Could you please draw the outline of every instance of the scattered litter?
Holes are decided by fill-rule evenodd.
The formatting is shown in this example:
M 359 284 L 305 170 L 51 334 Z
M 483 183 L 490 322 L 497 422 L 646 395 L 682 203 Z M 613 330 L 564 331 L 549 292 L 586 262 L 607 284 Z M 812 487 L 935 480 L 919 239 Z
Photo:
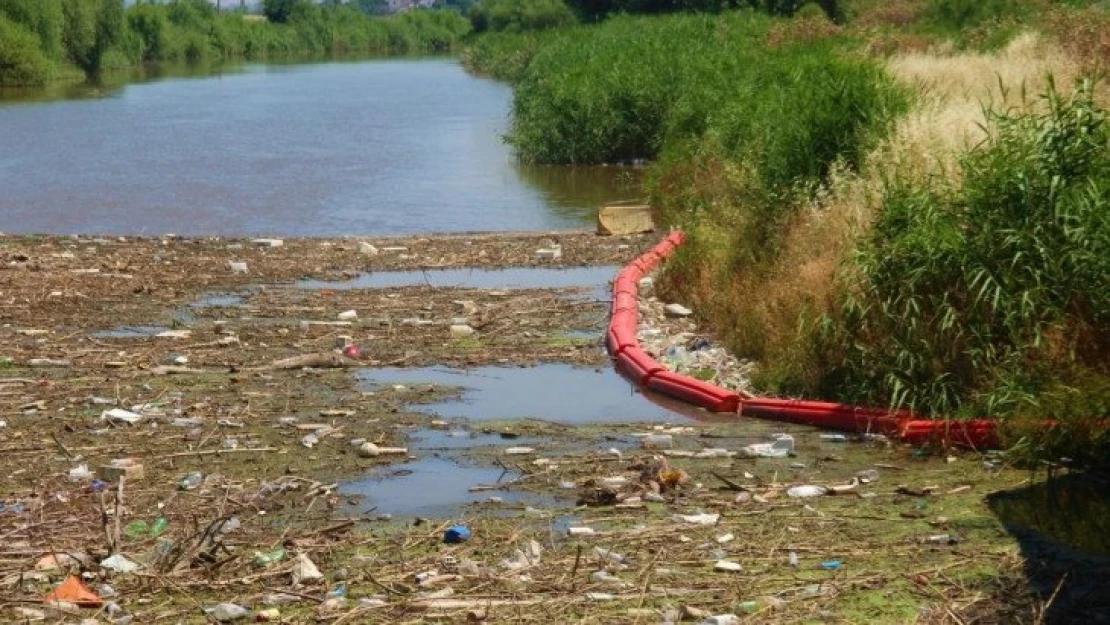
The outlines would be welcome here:
M 358 317 L 357 311 L 353 310 L 348 310 L 338 314 L 337 317 L 339 320 L 348 321 L 357 319 Z
M 820 434 L 820 440 L 826 442 L 831 442 L 842 443 L 848 441 L 848 437 L 843 434 Z
M 248 267 L 246 262 L 229 261 L 229 268 L 233 274 L 244 274 L 248 273 Z
M 530 454 L 535 453 L 536 449 L 529 447 L 509 447 L 504 450 L 504 455 L 526 455 Z
M 211 608 L 205 608 L 204 611 L 212 618 L 219 622 L 229 622 L 245 618 L 250 614 L 250 610 L 236 604 L 230 603 L 221 603 Z
M 866 484 L 872 483 L 877 481 L 880 479 L 880 475 L 878 471 L 874 469 L 865 469 L 867 470 L 862 470 L 856 473 L 855 476 L 861 483 Z
M 452 337 L 460 338 L 474 335 L 476 331 L 474 328 L 466 324 L 456 324 L 450 326 L 450 333 Z
M 718 571 L 731 572 L 739 572 L 743 570 L 741 564 L 725 560 L 719 560 L 714 564 L 714 569 Z
M 448 528 L 444 533 L 443 542 L 450 544 L 454 544 L 466 542 L 471 537 L 471 532 L 468 527 L 461 525 L 456 525 Z
M 102 568 L 121 573 L 130 573 L 138 570 L 142 566 L 120 554 L 115 554 L 99 562 Z
M 100 467 L 100 473 L 103 479 L 109 482 L 118 482 L 121 477 L 125 478 L 128 482 L 143 479 L 145 475 L 144 465 L 133 458 L 113 459 L 109 464 Z
M 750 457 L 756 457 L 779 458 L 788 456 L 794 452 L 794 439 L 791 435 L 785 434 L 771 434 L 773 441 L 769 443 L 754 443 L 747 446 L 743 449 L 743 455 Z
M 576 527 L 568 527 L 567 530 L 568 535 L 573 536 L 587 536 L 594 535 L 598 532 L 591 527 L 579 526 Z
M 824 495 L 828 492 L 827 488 L 821 486 L 809 485 L 803 485 L 790 488 L 787 491 L 787 496 L 793 498 L 807 498 L 818 497 Z
M 664 306 L 666 316 L 674 318 L 679 318 L 688 317 L 693 314 L 692 310 L 680 304 L 672 303 Z
M 203 482 L 203 474 L 199 472 L 191 472 L 181 479 L 178 483 L 178 490 L 185 491 L 193 490 L 200 486 Z
M 675 521 L 697 525 L 709 526 L 716 525 L 720 518 L 720 514 L 700 513 L 702 514 L 687 515 L 677 514 L 673 517 Z
M 556 260 L 562 258 L 562 253 L 561 246 L 558 245 L 554 245 L 548 248 L 543 248 L 535 250 L 535 258 L 542 260 Z
M 323 579 L 323 575 L 312 560 L 303 552 L 297 554 L 296 560 L 292 572 L 292 582 L 294 586 L 299 586 L 307 582 L 315 582 Z
M 134 412 L 118 408 L 114 408 L 101 413 L 101 419 L 113 423 L 121 423 L 133 425 L 141 421 L 143 416 Z
M 33 358 L 28 361 L 28 364 L 32 367 L 66 367 L 71 366 L 71 362 L 67 360 L 61 359 Z
M 825 570 L 835 571 L 840 569 L 842 565 L 841 561 L 837 560 L 831 560 L 827 561 L 824 561 L 819 564 L 818 568 Z
M 673 447 L 674 443 L 673 437 L 668 434 L 649 434 L 641 439 L 642 446 L 649 449 L 669 449 Z
M 360 456 L 365 458 L 376 457 L 384 455 L 408 455 L 408 449 L 399 447 L 382 447 L 370 442 L 364 442 L 359 447 L 358 452 Z
M 65 602 L 82 607 L 100 607 L 104 602 L 99 596 L 85 585 L 78 577 L 68 576 L 63 582 L 48 593 L 44 599 L 45 603 Z
M 94 477 L 94 473 L 89 470 L 87 464 L 81 464 L 73 468 L 68 473 L 68 478 L 70 481 L 77 482 L 90 480 Z

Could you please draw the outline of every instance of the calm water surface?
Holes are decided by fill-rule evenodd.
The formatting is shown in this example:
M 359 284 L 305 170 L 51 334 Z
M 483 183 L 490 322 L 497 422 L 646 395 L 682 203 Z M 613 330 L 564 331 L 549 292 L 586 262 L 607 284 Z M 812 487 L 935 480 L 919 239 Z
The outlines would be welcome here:
M 419 59 L 297 65 L 252 65 L 206 78 L 171 78 L 94 91 L 78 90 L 64 94 L 86 97 L 50 101 L 0 100 L 0 231 L 57 233 L 311 235 L 407 234 L 428 232 L 554 229 L 586 226 L 600 202 L 634 197 L 636 173 L 616 168 L 521 168 L 500 138 L 507 129 L 511 92 L 505 85 L 467 75 L 453 59 Z

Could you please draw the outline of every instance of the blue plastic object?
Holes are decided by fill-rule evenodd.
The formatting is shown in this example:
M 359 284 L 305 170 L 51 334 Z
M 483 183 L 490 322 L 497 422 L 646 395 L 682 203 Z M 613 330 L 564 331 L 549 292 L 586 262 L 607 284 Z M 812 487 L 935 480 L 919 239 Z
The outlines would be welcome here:
M 444 542 L 450 544 L 455 544 L 467 541 L 471 537 L 471 532 L 468 527 L 461 525 L 457 525 L 448 528 L 444 534 Z
M 832 560 L 828 561 L 820 562 L 819 568 L 824 570 L 828 570 L 835 571 L 841 569 L 841 561 L 837 560 Z

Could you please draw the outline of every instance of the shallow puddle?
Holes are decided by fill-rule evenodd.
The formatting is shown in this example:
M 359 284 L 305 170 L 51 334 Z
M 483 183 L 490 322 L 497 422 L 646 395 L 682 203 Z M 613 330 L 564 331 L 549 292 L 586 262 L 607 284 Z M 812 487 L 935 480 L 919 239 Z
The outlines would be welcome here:
M 421 451 L 446 451 L 470 449 L 481 446 L 514 446 L 535 444 L 545 439 L 533 437 L 506 437 L 496 434 L 484 434 L 461 429 L 454 429 L 445 431 L 429 430 L 423 430 L 412 434 L 409 438 L 409 448 Z
M 619 270 L 617 266 L 590 266 L 586 267 L 562 268 L 526 267 L 498 269 L 468 268 L 426 270 L 422 271 L 389 271 L 364 273 L 353 279 L 341 281 L 305 280 L 296 282 L 295 287 L 303 289 L 330 289 L 335 290 L 368 289 L 426 286 L 437 288 L 463 288 L 497 290 L 502 289 L 557 289 L 581 287 L 591 289 L 590 296 L 599 299 L 609 299 L 608 283 Z
M 449 518 L 458 515 L 464 505 L 490 501 L 492 497 L 500 498 L 501 505 L 523 505 L 550 506 L 553 501 L 550 497 L 527 492 L 499 489 L 483 490 L 477 493 L 469 490 L 476 486 L 492 486 L 510 481 L 519 475 L 494 467 L 482 467 L 460 464 L 452 460 L 433 456 L 405 464 L 382 468 L 380 473 L 342 485 L 341 489 L 344 494 L 362 495 L 363 499 L 357 507 L 360 511 L 404 517 L 416 517 Z
M 410 406 L 415 410 L 434 413 L 446 418 L 464 418 L 476 421 L 527 418 L 534 418 L 564 424 L 635 422 L 671 422 L 688 420 L 683 413 L 648 400 L 609 366 L 599 369 L 577 367 L 564 364 L 546 364 L 533 367 L 483 367 L 466 370 L 437 367 L 413 369 L 389 368 L 361 370 L 357 376 L 370 386 L 427 384 L 463 388 L 461 399 Z

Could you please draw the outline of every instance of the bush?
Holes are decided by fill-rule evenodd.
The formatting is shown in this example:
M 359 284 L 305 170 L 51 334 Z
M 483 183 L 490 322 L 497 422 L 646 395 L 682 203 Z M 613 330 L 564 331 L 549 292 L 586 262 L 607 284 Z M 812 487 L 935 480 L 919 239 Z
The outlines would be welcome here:
M 10 21 L 20 25 L 37 36 L 43 54 L 50 58 L 60 58 L 62 51 L 62 24 L 63 20 L 61 0 L 0 0 L 0 16 L 6 16 Z
M 41 50 L 38 37 L 24 27 L 11 21 L 0 14 L 0 86 L 23 85 L 43 85 L 50 76 L 51 64 Z
M 772 21 L 756 14 L 743 12 L 718 16 L 616 17 L 600 25 L 559 32 L 546 39 L 523 74 L 515 92 L 513 125 L 510 140 L 525 161 L 545 163 L 593 163 L 655 158 L 667 144 L 711 134 L 717 137 L 729 159 L 754 162 L 768 188 L 820 180 L 836 159 L 858 161 L 861 133 L 887 114 L 886 81 L 881 72 L 870 63 L 844 60 L 822 46 L 769 49 L 761 44 Z
M 962 183 L 954 186 L 891 180 L 885 192 L 881 212 L 856 262 L 856 277 L 842 313 L 847 358 L 837 375 L 846 382 L 841 392 L 852 399 L 895 402 L 929 414 L 1012 415 L 1040 412 L 1039 397 L 1054 389 L 1077 388 L 1081 379 L 1105 380 L 1110 360 L 1110 135 L 1105 112 L 1094 103 L 1092 85 L 1088 82 L 1070 99 L 1049 90 L 1043 112 L 1011 111 L 991 114 L 989 140 L 969 153 L 962 163 Z
M 490 31 L 500 32 L 502 31 L 517 32 L 541 30 L 572 24 L 575 20 L 574 14 L 562 0 L 483 0 L 469 10 L 468 15 L 473 31 L 479 33 Z

